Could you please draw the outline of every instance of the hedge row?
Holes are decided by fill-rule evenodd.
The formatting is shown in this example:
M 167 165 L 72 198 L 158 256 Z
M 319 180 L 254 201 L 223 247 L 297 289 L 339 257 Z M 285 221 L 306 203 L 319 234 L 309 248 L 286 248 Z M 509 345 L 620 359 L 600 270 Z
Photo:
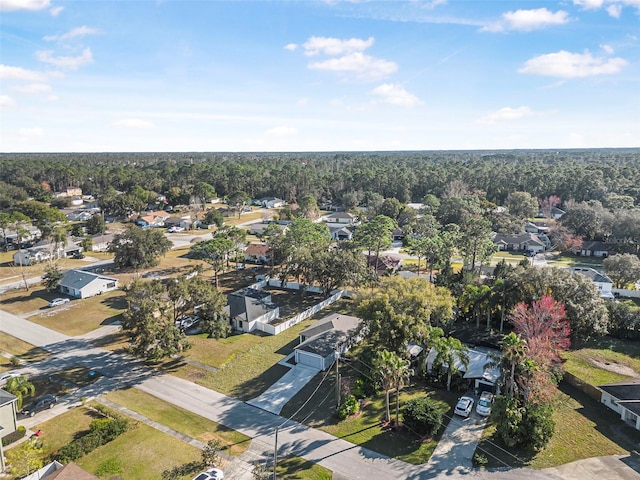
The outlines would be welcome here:
M 64 464 L 77 460 L 84 455 L 109 442 L 126 431 L 129 425 L 127 420 L 123 419 L 104 418 L 91 421 L 89 432 L 85 435 L 60 448 L 54 458 Z

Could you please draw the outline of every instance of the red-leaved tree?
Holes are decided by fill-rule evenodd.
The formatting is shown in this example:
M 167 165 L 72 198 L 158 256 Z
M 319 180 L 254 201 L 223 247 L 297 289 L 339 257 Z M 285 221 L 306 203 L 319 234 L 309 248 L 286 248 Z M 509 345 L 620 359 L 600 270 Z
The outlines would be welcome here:
M 514 331 L 527 341 L 528 349 L 528 357 L 535 361 L 540 368 L 547 369 L 560 363 L 559 351 L 566 350 L 570 347 L 570 325 L 566 319 L 565 308 L 563 304 L 556 301 L 550 296 L 544 295 L 538 300 L 533 302 L 530 307 L 522 301 L 516 305 L 510 315 L 510 320 L 514 326 Z

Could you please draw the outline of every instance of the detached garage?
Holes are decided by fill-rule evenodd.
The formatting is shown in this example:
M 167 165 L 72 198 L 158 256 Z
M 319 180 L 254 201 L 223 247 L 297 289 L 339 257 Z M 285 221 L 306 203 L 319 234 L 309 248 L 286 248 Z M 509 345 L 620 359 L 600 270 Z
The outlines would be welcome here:
M 345 315 L 331 314 L 301 332 L 300 337 L 300 343 L 295 349 L 295 359 L 296 363 L 320 370 L 326 370 L 333 364 L 336 354 L 336 348 L 341 355 L 347 352 L 350 347 L 359 341 L 358 331 L 361 322 L 359 318 Z

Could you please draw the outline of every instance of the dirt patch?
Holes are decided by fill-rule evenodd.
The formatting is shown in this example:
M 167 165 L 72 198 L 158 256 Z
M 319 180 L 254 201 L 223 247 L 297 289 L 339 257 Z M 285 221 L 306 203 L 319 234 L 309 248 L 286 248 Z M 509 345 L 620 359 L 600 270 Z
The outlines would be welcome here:
M 603 362 L 590 358 L 589 361 L 598 368 L 631 377 L 640 378 L 640 374 L 630 367 L 613 362 Z

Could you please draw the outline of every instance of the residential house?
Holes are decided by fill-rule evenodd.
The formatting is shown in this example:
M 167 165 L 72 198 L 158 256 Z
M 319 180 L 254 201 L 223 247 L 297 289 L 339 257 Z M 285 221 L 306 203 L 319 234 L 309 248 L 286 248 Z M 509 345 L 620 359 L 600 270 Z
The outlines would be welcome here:
M 265 231 L 270 225 L 274 225 L 281 229 L 284 233 L 288 227 L 287 225 L 276 223 L 278 222 L 267 222 L 263 221 L 256 223 L 250 224 L 248 228 L 248 233 L 250 234 L 259 236 L 265 233 Z
M 106 251 L 109 247 L 114 238 L 114 233 L 106 233 L 102 234 L 98 233 L 88 236 L 92 239 L 91 251 L 101 252 Z
M 82 197 L 82 189 L 77 187 L 67 187 L 66 191 L 58 192 L 57 192 L 52 195 L 56 198 L 65 198 Z
M 25 480 L 98 480 L 100 478 L 86 471 L 73 462 L 63 465 L 57 461 L 53 461 L 30 475 L 22 479 Z M 116 479 L 120 477 L 112 477 Z
M 286 201 L 275 197 L 263 197 L 265 198 L 258 199 L 257 202 L 258 205 L 269 209 L 278 208 L 282 207 L 286 205 Z
M 300 344 L 295 347 L 295 359 L 296 363 L 320 370 L 325 370 L 332 366 L 337 354 L 343 355 L 356 343 L 360 340 L 359 333 L 361 319 L 351 316 L 333 313 L 307 328 L 300 333 Z
M 586 241 L 578 248 L 573 249 L 572 252 L 576 255 L 597 257 L 606 258 L 615 252 L 615 246 L 616 245 L 600 241 Z
M 516 251 L 540 253 L 545 251 L 545 242 L 538 237 L 538 235 L 532 233 L 510 234 L 502 234 L 498 233 L 493 237 L 493 242 L 500 250 L 507 251 Z
M 279 307 L 272 303 L 271 295 L 269 292 L 255 288 L 247 287 L 228 294 L 227 297 L 229 308 L 229 314 L 233 328 L 240 331 L 247 332 L 253 331 L 256 327 L 257 322 L 267 323 L 272 320 L 278 318 L 279 314 Z
M 537 223 L 531 222 L 526 222 L 525 227 L 524 225 L 524 230 L 526 233 L 541 234 L 545 234 L 549 232 L 549 227 L 544 224 Z
M 171 217 L 167 218 L 164 222 L 164 226 L 169 228 L 175 226 L 183 228 L 186 230 L 190 230 L 193 226 L 193 222 L 190 215 L 185 215 L 180 217 Z
M 32 265 L 54 258 L 60 258 L 69 257 L 81 253 L 81 247 L 69 240 L 64 244 L 55 245 L 46 240 L 42 240 L 32 247 L 16 252 L 13 256 L 14 264 L 26 266 Z
M 67 270 L 59 283 L 59 290 L 63 293 L 76 298 L 86 298 L 101 294 L 118 288 L 118 279 L 109 277 L 82 270 Z
M 140 215 L 135 221 L 136 225 L 145 228 L 156 228 L 165 226 L 165 221 L 169 219 L 170 215 L 163 211 L 157 211 L 155 212 L 151 212 L 144 215 Z
M 335 225 L 333 226 L 329 226 L 329 230 L 331 238 L 336 241 L 344 241 L 351 240 L 353 236 L 353 232 L 345 226 Z
M 94 213 L 90 210 L 84 209 L 80 209 L 78 210 L 74 210 L 66 214 L 67 219 L 70 221 L 86 221 L 92 217 Z
M 245 260 L 252 263 L 265 264 L 269 262 L 271 258 L 271 251 L 269 246 L 265 244 L 251 243 L 245 249 Z
M 357 222 L 357 217 L 349 212 L 334 212 L 325 216 L 323 219 L 325 222 L 346 225 L 355 225 Z
M 378 255 L 380 256 L 372 255 L 367 255 L 367 263 L 370 268 L 373 268 L 378 275 L 389 274 L 396 272 L 400 266 L 401 262 L 401 258 L 391 255 Z
M 557 220 L 561 218 L 566 212 L 563 210 L 557 207 L 552 207 L 548 212 L 548 217 Z M 546 212 L 542 209 L 540 209 L 537 216 L 539 218 L 546 218 L 547 216 L 547 212 Z
M 0 439 L 14 432 L 17 428 L 17 396 L 0 389 Z M 0 472 L 4 472 L 5 468 L 3 447 L 0 441 Z
M 23 234 L 21 240 L 21 245 L 18 245 L 18 236 L 16 230 L 8 228 L 4 231 L 0 230 L 0 246 L 4 247 L 5 241 L 5 237 L 2 235 L 6 235 L 6 242 L 11 250 L 13 248 L 18 248 L 22 245 L 29 244 L 41 238 L 41 232 L 39 228 L 31 225 L 27 225 L 23 227 Z
M 612 294 L 613 281 L 607 276 L 605 274 L 591 268 L 575 267 L 571 269 L 572 272 L 583 275 L 593 281 L 597 287 L 599 291 L 601 298 L 610 299 L 615 298 L 613 292 Z
M 404 241 L 405 237 L 405 235 L 403 229 L 398 227 L 393 230 L 391 234 L 392 240 L 394 242 L 400 242 Z
M 614 411 L 619 414 L 622 420 L 634 428 L 640 431 L 640 381 L 634 381 L 621 382 L 598 386 L 598 389 L 602 391 L 601 398 L 601 402 Z
M 465 366 L 457 354 L 456 356 L 455 365 L 458 371 L 463 374 L 463 378 L 469 380 L 471 386 L 477 391 L 495 391 L 497 387 L 497 383 L 501 376 L 501 370 L 493 359 L 501 353 L 497 350 L 475 347 L 466 351 L 469 358 L 468 366 Z M 426 359 L 426 367 L 429 373 L 432 369 L 438 353 L 435 348 L 431 348 Z

